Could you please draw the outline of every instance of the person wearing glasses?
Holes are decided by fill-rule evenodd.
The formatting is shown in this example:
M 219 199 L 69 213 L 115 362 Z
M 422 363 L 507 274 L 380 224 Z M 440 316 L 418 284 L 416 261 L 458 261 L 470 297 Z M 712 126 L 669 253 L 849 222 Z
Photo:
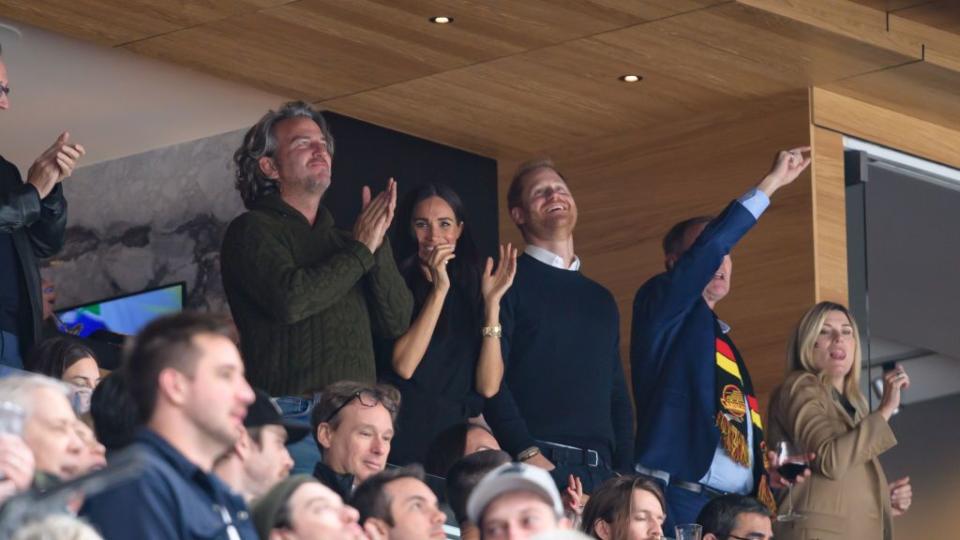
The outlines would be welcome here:
M 757 500 L 748 496 L 730 494 L 715 498 L 704 506 L 697 518 L 697 523 L 702 526 L 702 540 L 770 540 L 774 538 L 772 528 L 771 518 L 772 514 L 768 508 Z M 848 538 L 868 538 L 868 537 L 852 537 Z
M 389 385 L 364 383 L 352 381 L 342 381 L 326 386 L 312 412 L 311 423 L 314 436 L 322 457 L 317 463 L 314 470 L 315 477 L 345 500 L 349 500 L 357 486 L 371 476 L 385 469 L 394 433 L 394 427 L 400 404 L 400 393 Z
M 0 365 L 23 370 L 23 356 L 40 340 L 42 311 L 40 276 L 36 259 L 49 257 L 59 252 L 63 245 L 67 218 L 67 205 L 60 182 L 72 174 L 78 160 L 85 152 L 82 145 L 70 143 L 70 134 L 65 132 L 32 163 L 25 183 L 16 166 L 0 157 Z M 0 112 L 9 109 L 11 88 L 0 48 Z
M 900 405 L 902 390 L 910 386 L 910 378 L 901 366 L 884 374 L 884 393 L 878 408 L 872 412 L 860 389 L 862 352 L 856 322 L 845 306 L 831 302 L 821 302 L 810 308 L 797 325 L 787 350 L 788 368 L 792 370 L 772 395 L 769 407 L 768 443 L 774 448 L 781 441 L 791 442 L 800 451 L 812 453 L 812 475 L 804 484 L 781 494 L 781 504 L 802 516 L 800 520 L 776 524 L 777 538 L 798 539 L 816 536 L 822 539 L 870 538 L 890 540 L 894 536 L 892 517 L 906 513 L 913 499 L 908 476 L 888 484 L 879 456 L 898 443 L 888 422 Z

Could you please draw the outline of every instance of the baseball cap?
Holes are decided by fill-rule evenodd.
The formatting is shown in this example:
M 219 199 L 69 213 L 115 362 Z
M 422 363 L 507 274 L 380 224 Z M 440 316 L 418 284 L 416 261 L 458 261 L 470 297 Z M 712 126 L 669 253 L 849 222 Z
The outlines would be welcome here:
M 520 463 L 506 463 L 492 470 L 476 485 L 467 502 L 467 515 L 472 523 L 479 524 L 479 520 L 488 504 L 501 495 L 512 492 L 525 491 L 534 493 L 544 498 L 551 506 L 558 518 L 563 516 L 563 508 L 559 492 L 554 481 L 548 472 L 541 468 Z
M 271 531 L 276 524 L 277 518 L 296 489 L 305 483 L 320 482 L 311 475 L 301 474 L 291 476 L 278 483 L 259 499 L 253 502 L 251 508 L 252 520 L 260 538 L 265 539 L 269 538 Z
M 302 439 L 310 432 L 310 428 L 305 424 L 283 419 L 280 408 L 276 405 L 267 393 L 259 389 L 254 389 L 256 397 L 254 403 L 249 406 L 244 421 L 244 426 L 248 428 L 259 427 L 267 425 L 280 425 L 287 431 L 287 444 L 293 443 Z

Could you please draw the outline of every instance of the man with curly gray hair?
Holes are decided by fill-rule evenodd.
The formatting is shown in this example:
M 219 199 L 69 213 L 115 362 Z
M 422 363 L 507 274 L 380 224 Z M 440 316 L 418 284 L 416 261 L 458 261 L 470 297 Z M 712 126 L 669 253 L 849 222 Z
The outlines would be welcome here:
M 394 338 L 405 331 L 411 318 L 413 299 L 398 271 L 385 235 L 394 215 L 397 187 L 391 178 L 385 191 L 372 198 L 369 187 L 362 188 L 362 210 L 351 232 L 335 229 L 332 214 L 319 203 L 330 185 L 334 146 L 325 118 L 305 102 L 291 102 L 265 115 L 249 130 L 235 155 L 236 185 L 248 210 L 230 224 L 223 242 L 221 257 L 223 283 L 233 315 L 241 336 L 241 346 L 250 380 L 275 396 L 303 396 L 339 380 L 375 381 L 373 334 Z

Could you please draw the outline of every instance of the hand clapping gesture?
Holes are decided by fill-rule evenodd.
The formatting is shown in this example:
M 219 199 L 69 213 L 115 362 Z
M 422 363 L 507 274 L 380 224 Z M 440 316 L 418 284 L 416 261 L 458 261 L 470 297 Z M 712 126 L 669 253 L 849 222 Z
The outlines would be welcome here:
M 518 250 L 509 243 L 505 246 L 501 245 L 499 249 L 499 263 L 494 273 L 494 262 L 491 257 L 487 257 L 486 266 L 481 281 L 481 290 L 484 301 L 488 305 L 499 305 L 500 300 L 512 284 L 516 274 Z
M 69 144 L 69 133 L 65 132 L 60 134 L 56 141 L 35 160 L 28 171 L 27 182 L 36 188 L 41 199 L 45 198 L 53 189 L 57 183 L 70 176 L 76 166 L 77 160 L 86 153 L 84 147 L 79 144 Z
M 811 149 L 808 145 L 778 152 L 770 171 L 757 187 L 769 197 L 780 188 L 790 184 L 810 165 L 812 158 L 810 154 Z
M 396 207 L 397 194 L 396 181 L 392 178 L 388 180 L 387 188 L 372 199 L 371 191 L 368 186 L 364 186 L 362 192 L 362 209 L 353 228 L 353 238 L 362 243 L 373 253 L 382 245 L 384 236 L 392 221 Z

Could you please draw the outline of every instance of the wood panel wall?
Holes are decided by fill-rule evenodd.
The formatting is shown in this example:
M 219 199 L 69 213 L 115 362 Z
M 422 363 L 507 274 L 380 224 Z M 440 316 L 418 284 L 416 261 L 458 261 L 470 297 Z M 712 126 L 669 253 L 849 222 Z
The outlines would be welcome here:
M 814 89 L 811 93 L 811 132 L 816 155 L 813 168 L 816 280 L 817 299 L 845 299 L 847 278 L 845 221 L 833 218 L 843 206 L 843 136 L 848 135 L 883 145 L 956 168 L 960 168 L 960 104 L 956 92 L 960 85 L 960 73 L 923 62 L 865 75 Z M 950 447 L 953 429 L 936 418 L 956 416 L 950 398 L 918 404 L 917 408 L 927 412 L 894 418 L 893 427 L 901 443 L 881 457 L 891 480 L 910 474 L 914 495 L 911 510 L 894 521 L 897 538 L 916 538 L 952 536 L 955 525 L 949 517 L 960 505 L 960 472 L 947 457 L 929 449 Z M 916 444 L 917 437 L 924 439 L 924 444 Z
M 633 297 L 639 285 L 663 269 L 661 238 L 675 222 L 697 215 L 718 213 L 727 203 L 755 185 L 767 172 L 777 150 L 810 143 L 808 100 L 805 90 L 754 103 L 747 107 L 698 116 L 686 121 L 546 150 L 540 154 L 552 157 L 568 180 L 580 211 L 575 237 L 576 251 L 583 261 L 583 272 L 612 291 L 620 308 L 622 358 L 629 371 L 629 335 Z M 792 185 L 780 191 L 757 227 L 734 250 L 733 291 L 718 307 L 718 314 L 733 327 L 733 336 L 747 361 L 761 402 L 782 378 L 787 334 L 815 297 L 810 173 L 805 173 Z M 499 161 L 501 204 L 519 157 Z M 501 205 L 501 239 L 517 242 L 519 234 Z

